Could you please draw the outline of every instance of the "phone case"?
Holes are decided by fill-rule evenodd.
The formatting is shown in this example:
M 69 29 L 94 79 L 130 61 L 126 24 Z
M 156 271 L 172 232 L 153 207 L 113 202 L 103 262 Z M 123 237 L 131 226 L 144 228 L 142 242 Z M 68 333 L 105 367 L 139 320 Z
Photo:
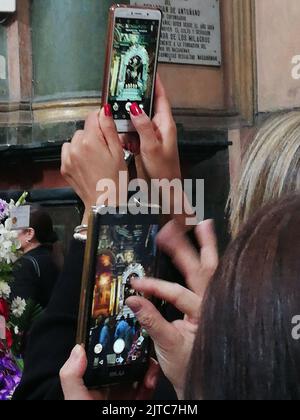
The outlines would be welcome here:
M 87 330 L 88 320 L 90 316 L 90 309 L 87 303 L 87 298 L 91 291 L 90 289 L 94 287 L 89 280 L 91 277 L 93 269 L 92 265 L 90 262 L 92 258 L 93 253 L 96 253 L 97 243 L 97 236 L 95 227 L 96 221 L 96 216 L 94 212 L 91 212 L 89 219 L 89 225 L 86 244 L 83 269 L 80 301 L 76 343 L 81 345 L 86 343 L 87 335 Z
M 147 10 L 147 9 L 160 10 L 160 9 L 156 7 L 136 6 L 124 5 L 116 4 L 111 6 L 109 10 L 108 30 L 107 35 L 106 48 L 105 63 L 104 76 L 102 90 L 102 97 L 101 101 L 102 107 L 108 102 L 109 92 L 110 75 L 111 57 L 111 46 L 113 41 L 114 33 L 114 16 L 116 9 L 125 8 Z

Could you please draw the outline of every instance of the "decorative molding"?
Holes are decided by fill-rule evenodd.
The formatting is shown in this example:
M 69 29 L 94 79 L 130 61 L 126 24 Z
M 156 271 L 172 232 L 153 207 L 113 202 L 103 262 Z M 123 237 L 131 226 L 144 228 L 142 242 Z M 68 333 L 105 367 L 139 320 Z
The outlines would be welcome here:
M 174 116 L 177 124 L 183 126 L 185 130 L 192 131 L 222 129 L 233 129 L 253 124 L 257 109 L 255 11 L 255 0 L 221 0 L 221 9 L 223 44 L 223 60 L 222 71 L 224 75 L 225 97 L 224 109 L 174 109 Z M 71 99 L 63 98 L 58 100 L 54 98 L 34 98 L 31 106 L 29 102 L 32 95 L 32 68 L 29 17 L 30 0 L 24 0 L 18 3 L 17 19 L 8 28 L 8 46 L 10 51 L 14 51 L 11 55 L 9 66 L 10 72 L 10 104 L 0 104 L 0 125 L 25 125 L 32 124 L 44 126 L 59 123 L 84 120 L 90 112 L 99 109 L 101 101 L 94 93 L 82 92 L 83 97 Z
M 32 105 L 34 123 L 43 124 L 58 122 L 71 121 L 76 121 L 84 120 L 90 112 L 100 109 L 101 103 L 101 99 L 97 98 L 85 98 L 83 99 L 70 99 L 58 101 L 36 102 L 35 101 Z
M 207 159 L 213 156 L 220 151 L 226 150 L 231 144 L 228 139 L 228 132 L 220 130 L 212 131 L 186 131 L 182 126 L 178 126 L 179 149 L 181 158 L 199 162 Z M 61 158 L 61 149 L 63 142 L 42 142 L 34 144 L 14 145 L 0 145 L 0 160 L 4 159 L 7 164 L 19 164 L 23 161 L 42 162 L 59 162 Z
M 233 68 L 233 86 L 234 102 L 237 110 L 240 115 L 242 121 L 248 125 L 253 125 L 255 116 L 257 109 L 257 73 L 256 50 L 255 8 L 255 0 L 232 0 L 233 24 L 232 48 Z
M 31 104 L 28 102 L 0 102 L 0 127 L 3 126 L 7 127 L 11 126 L 26 125 L 32 125 L 32 119 Z
M 177 125 L 183 126 L 185 130 L 192 132 L 194 131 L 199 132 L 199 130 L 209 130 L 213 131 L 218 130 L 226 130 L 238 127 L 240 127 L 240 114 L 236 111 L 230 111 L 226 109 L 220 110 L 195 109 L 179 108 L 173 108 L 172 112 Z

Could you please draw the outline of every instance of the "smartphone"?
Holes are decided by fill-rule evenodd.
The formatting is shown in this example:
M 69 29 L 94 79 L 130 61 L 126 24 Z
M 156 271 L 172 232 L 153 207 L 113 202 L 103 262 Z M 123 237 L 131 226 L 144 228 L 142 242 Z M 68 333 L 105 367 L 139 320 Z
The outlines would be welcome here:
M 148 368 L 151 349 L 151 340 L 147 333 L 138 322 L 133 313 L 126 304 L 127 298 L 136 294 L 131 285 L 131 279 L 142 279 L 146 276 L 156 276 L 158 261 L 158 253 L 155 240 L 159 230 L 159 216 L 150 214 L 132 215 L 118 210 L 116 215 L 94 208 L 90 217 L 89 228 L 84 264 L 80 307 L 77 336 L 77 344 L 85 344 L 88 361 L 88 366 L 85 378 L 86 386 L 90 389 L 98 389 L 105 386 L 127 382 L 136 382 L 142 380 Z
M 118 132 L 131 132 L 135 131 L 130 118 L 130 106 L 136 102 L 146 113 L 150 118 L 152 117 L 156 74 L 157 70 L 162 19 L 162 12 L 157 8 L 134 7 L 123 5 L 113 5 L 110 10 L 105 71 L 102 93 L 102 105 L 107 104 L 111 105 Z

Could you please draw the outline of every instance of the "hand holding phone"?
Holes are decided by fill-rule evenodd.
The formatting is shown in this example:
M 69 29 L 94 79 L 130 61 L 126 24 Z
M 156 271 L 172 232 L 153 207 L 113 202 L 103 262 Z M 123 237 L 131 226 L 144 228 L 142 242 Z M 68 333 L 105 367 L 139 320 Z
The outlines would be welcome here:
M 147 214 L 132 215 L 128 213 L 124 214 L 101 214 L 101 209 L 94 208 L 90 220 L 83 274 L 81 300 L 78 325 L 77 343 L 85 345 L 88 360 L 88 364 L 85 381 L 87 387 L 93 389 L 113 384 L 141 381 L 146 373 L 149 365 L 151 346 L 151 341 L 147 332 L 138 322 L 134 314 L 126 304 L 126 300 L 131 296 L 137 295 L 130 282 L 135 279 L 142 281 L 145 276 L 153 277 L 156 273 L 157 259 L 156 237 L 159 229 L 159 220 L 157 215 Z
M 116 401 L 117 400 L 151 400 L 159 379 L 161 372 L 159 364 L 153 359 L 150 360 L 149 367 L 143 382 L 137 387 L 133 385 L 124 387 L 124 386 L 94 390 L 88 390 L 83 383 L 83 379 L 87 365 L 87 359 L 85 351 L 82 346 L 77 345 L 73 350 L 70 357 L 60 371 L 60 378 L 65 400 L 74 401 L 97 400 L 95 401 L 110 400 Z
M 102 96 L 102 107 L 106 104 L 111 105 L 114 118 L 119 132 L 129 132 L 136 131 L 130 120 L 130 109 L 134 103 L 146 112 L 149 117 L 152 118 L 155 81 L 157 69 L 161 27 L 162 19 L 162 14 L 160 10 L 140 7 L 135 7 L 116 5 L 110 9 L 107 49 L 105 72 Z

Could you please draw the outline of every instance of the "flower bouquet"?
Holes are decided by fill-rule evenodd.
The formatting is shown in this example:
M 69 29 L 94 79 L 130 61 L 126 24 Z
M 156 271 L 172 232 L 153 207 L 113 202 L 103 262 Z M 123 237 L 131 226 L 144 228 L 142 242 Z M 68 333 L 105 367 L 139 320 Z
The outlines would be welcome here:
M 0 400 L 7 400 L 11 398 L 21 379 L 23 365 L 22 356 L 22 346 L 24 333 L 28 330 L 33 320 L 40 314 L 41 310 L 31 301 L 26 301 L 18 297 L 12 300 L 11 297 L 11 289 L 10 285 L 13 279 L 13 265 L 21 255 L 17 232 L 12 229 L 13 222 L 10 216 L 12 209 L 25 204 L 27 193 L 24 193 L 16 204 L 12 201 L 9 203 L 0 199 Z

